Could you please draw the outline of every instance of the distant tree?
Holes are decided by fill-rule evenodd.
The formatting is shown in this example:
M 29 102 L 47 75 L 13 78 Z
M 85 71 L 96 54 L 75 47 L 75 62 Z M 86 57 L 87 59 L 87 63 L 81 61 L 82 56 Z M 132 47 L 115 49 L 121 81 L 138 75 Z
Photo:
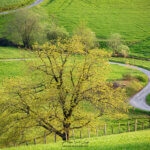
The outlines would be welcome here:
M 6 87 L 1 93 L 0 108 L 0 141 L 9 144 L 14 140 L 18 139 L 23 141 L 26 133 L 30 132 L 38 127 L 38 131 L 45 129 L 46 134 L 55 133 L 64 140 L 69 140 L 71 130 L 82 128 L 90 124 L 94 124 L 95 120 L 105 114 L 115 115 L 124 113 L 126 109 L 126 95 L 124 90 L 120 87 L 116 88 L 106 80 L 107 70 L 109 70 L 107 61 L 108 53 L 99 50 L 91 51 L 87 53 L 83 50 L 83 46 L 75 36 L 74 39 L 66 40 L 62 42 L 58 40 L 54 46 L 53 41 L 42 46 L 35 45 L 34 48 L 37 52 L 39 59 L 31 64 L 32 72 L 36 72 L 36 76 L 34 80 L 29 82 L 28 80 L 20 81 L 11 80 Z M 83 54 L 79 60 L 78 55 L 72 55 L 77 52 Z M 94 108 L 94 112 L 86 109 L 87 104 L 90 108 Z M 40 76 L 39 81 L 34 81 L 38 78 L 37 73 Z
M 58 25 L 55 17 L 53 16 L 51 16 L 51 20 L 50 27 L 48 29 L 47 34 L 47 38 L 48 40 L 52 40 L 56 42 L 58 39 L 64 39 L 69 37 L 69 33 L 67 32 L 65 28 Z
M 122 44 L 121 41 L 121 35 L 117 33 L 113 34 L 109 37 L 108 42 L 109 48 L 114 51 L 112 52 L 115 54 L 117 54 L 119 50 L 119 46 Z
M 33 43 L 39 39 L 39 35 L 41 34 L 40 18 L 39 14 L 36 13 L 28 9 L 21 9 L 13 14 L 11 19 L 6 22 L 6 32 L 4 33 L 6 37 L 7 38 L 12 41 L 18 44 L 23 44 L 24 47 L 29 48 L 31 47 Z
M 129 52 L 129 47 L 127 45 L 121 44 L 123 43 L 122 40 L 121 35 L 117 33 L 114 33 L 116 34 L 112 34 L 109 38 L 108 41 L 108 45 L 111 50 L 113 51 L 113 55 L 118 56 L 120 56 L 127 57 Z
M 85 51 L 93 49 L 99 46 L 98 41 L 95 34 L 90 28 L 86 27 L 86 24 L 83 22 L 81 22 L 76 28 L 73 32 L 73 34 L 79 36 L 80 38 L 81 43 L 85 46 Z

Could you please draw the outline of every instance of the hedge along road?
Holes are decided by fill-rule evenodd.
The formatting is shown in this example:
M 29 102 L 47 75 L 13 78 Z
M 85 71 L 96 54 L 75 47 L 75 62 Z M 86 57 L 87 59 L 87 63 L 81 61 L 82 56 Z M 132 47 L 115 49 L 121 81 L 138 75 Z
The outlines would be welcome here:
M 25 7 L 26 8 L 30 8 L 34 6 L 39 4 L 40 3 L 44 1 L 45 0 L 36 0 L 35 2 L 30 5 Z M 0 15 L 6 14 L 10 13 L 15 12 L 21 8 L 19 8 L 15 10 L 12 10 L 0 13 Z
M 128 67 L 139 70 L 140 71 L 147 75 L 149 80 L 147 86 L 144 88 L 139 92 L 137 94 L 130 98 L 130 103 L 129 101 L 130 105 L 131 105 L 136 108 L 147 111 L 150 111 L 150 107 L 146 102 L 146 97 L 150 92 L 150 71 L 147 70 L 142 68 L 130 65 L 120 63 L 112 62 L 108 62 L 111 64 L 117 64 L 123 66 Z M 19 61 L 30 60 L 32 59 L 0 59 L 0 61 Z

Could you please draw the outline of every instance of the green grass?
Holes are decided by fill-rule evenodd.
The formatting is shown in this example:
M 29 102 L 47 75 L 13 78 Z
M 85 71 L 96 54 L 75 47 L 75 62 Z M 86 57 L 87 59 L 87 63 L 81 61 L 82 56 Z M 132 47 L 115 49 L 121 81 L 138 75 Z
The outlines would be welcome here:
M 0 59 L 10 59 L 25 58 L 33 58 L 34 56 L 34 54 L 30 51 L 22 49 L 10 47 L 0 47 Z
M 24 69 L 27 64 L 25 63 L 27 62 L 21 61 L 11 61 L 13 62 L 9 61 L 11 62 L 0 62 L 0 79 L 3 80 L 5 78 L 15 77 L 19 76 L 23 76 L 23 67 Z M 142 76 L 146 77 L 146 75 L 145 75 L 141 72 L 137 70 L 126 67 L 115 65 L 110 65 L 110 69 L 111 69 L 110 73 L 108 75 L 108 79 L 109 81 L 113 81 L 122 79 L 124 74 L 131 74 L 133 76 Z M 21 58 L 19 56 L 20 55 L 16 55 L 19 53 L 15 53 L 15 54 L 13 58 Z M 10 58 L 8 57 L 12 58 L 12 57 L 9 56 L 7 57 L 3 55 L 3 58 Z M 144 85 L 147 83 L 143 82 L 141 83 Z M 18 56 L 19 57 L 15 57 L 17 56 Z
M 150 52 L 149 48 L 150 42 L 149 38 L 150 28 L 149 23 L 150 25 L 150 19 L 149 21 L 150 13 L 150 1 L 148 0 L 106 0 L 67 0 L 69 1 L 63 0 L 45 0 L 45 3 L 43 3 L 43 9 L 47 10 L 48 14 L 55 14 L 58 18 L 60 24 L 66 27 L 69 32 L 71 32 L 78 25 L 80 21 L 85 21 L 90 28 L 94 31 L 99 39 L 107 39 L 111 33 L 120 33 L 126 41 L 132 45 L 136 42 L 138 42 L 137 44 L 131 47 L 131 55 L 142 57 L 150 58 Z
M 146 101 L 149 106 L 150 104 L 150 94 L 146 97 Z
M 138 56 L 139 57 L 150 58 L 150 52 L 149 48 L 150 42 L 149 38 L 150 28 L 149 24 L 150 24 L 150 0 L 125 0 L 127 1 L 121 0 L 45 0 L 44 2 L 34 8 L 40 12 L 45 10 L 48 15 L 54 14 L 57 18 L 59 24 L 63 26 L 71 33 L 76 27 L 81 20 L 87 22 L 87 26 L 91 28 L 95 32 L 97 36 L 100 40 L 104 40 L 108 38 L 111 33 L 120 33 L 128 44 L 129 42 L 131 51 L 130 55 Z M 0 28 L 4 29 L 4 23 L 11 18 L 12 13 L 8 15 L 0 16 Z M 2 37 L 1 33 L 0 37 Z
M 132 65 L 144 68 L 148 70 L 150 70 L 150 61 L 142 60 L 135 59 L 129 58 L 125 58 L 113 57 L 109 60 L 116 62 L 124 63 L 127 64 L 125 63 Z
M 140 57 L 148 59 L 150 59 L 150 37 L 147 38 L 143 40 L 138 42 L 139 43 L 134 44 L 131 46 L 130 47 L 131 51 L 130 49 L 130 56 L 133 56 L 139 58 Z
M 100 137 L 87 139 L 86 139 L 71 141 L 75 144 L 73 145 L 82 145 L 86 142 L 88 143 L 87 146 L 88 147 L 64 147 L 61 145 L 66 145 L 71 146 L 71 144 L 63 143 L 62 142 L 54 143 L 43 145 L 40 144 L 35 146 L 34 145 L 30 146 L 24 146 L 13 148 L 7 148 L 3 150 L 102 150 L 100 149 L 105 150 L 148 150 L 150 146 L 150 130 L 144 130 L 146 131 L 141 131 L 128 133 L 124 133 L 119 135 L 113 135 Z
M 0 0 L 0 12 L 6 11 L 9 10 L 16 9 L 20 7 L 26 6 L 26 5 L 30 4 L 36 0 Z
M 111 71 L 108 75 L 108 79 L 111 80 L 121 80 L 125 74 L 132 74 L 130 75 L 134 77 L 138 76 L 142 76 L 146 77 L 146 75 L 142 73 L 142 72 L 135 69 L 130 68 L 128 67 L 124 67 L 117 65 L 113 65 L 115 64 L 109 66 L 111 66 Z
M 139 118 L 138 123 L 139 121 L 139 127 L 141 130 L 141 124 L 144 120 L 143 119 L 144 117 L 146 121 L 148 117 L 148 115 L 147 113 L 139 112 L 138 114 L 131 109 L 131 110 L 128 117 L 127 116 L 122 120 L 120 121 L 116 119 L 116 121 L 113 117 L 107 116 L 105 116 L 99 120 L 98 119 L 98 124 L 101 124 L 101 126 L 99 126 L 99 135 L 103 135 L 104 133 L 103 128 L 104 123 L 107 122 L 107 131 L 109 135 L 111 132 L 111 125 L 115 126 L 114 127 L 114 133 L 118 133 L 118 122 L 122 123 L 121 124 L 121 132 L 126 132 L 127 130 L 127 121 L 130 120 L 130 122 L 132 125 L 131 130 L 134 130 L 134 120 L 135 118 Z M 15 61 L 11 62 L 0 62 L 0 82 L 8 78 L 17 77 L 26 77 L 26 72 L 27 64 L 29 63 L 22 61 Z M 121 80 L 122 79 L 124 74 L 130 74 L 133 76 L 142 76 L 146 77 L 143 73 L 137 70 L 132 69 L 127 67 L 115 65 L 110 65 L 111 71 L 109 75 L 108 76 L 108 80 L 111 81 Z M 21 55 L 17 53 L 21 51 L 24 55 L 24 53 L 28 55 L 29 52 L 24 50 L 21 50 L 13 48 L 8 48 L 8 51 L 12 52 L 13 50 L 14 54 L 14 55 L 10 53 L 1 53 L 2 58 L 11 58 L 15 56 L 16 58 L 16 55 L 19 59 Z M 83 129 L 83 136 L 86 137 L 87 137 L 87 129 Z M 54 141 L 54 137 L 53 135 L 49 137 L 48 136 L 48 141 Z M 92 129 L 91 133 L 91 137 L 94 137 L 95 135 L 95 129 Z M 82 61 L 82 56 L 77 56 L 78 61 Z M 142 81 L 139 83 L 143 86 L 147 83 Z M 79 138 L 79 131 L 78 129 L 76 137 Z M 32 139 L 38 135 L 34 134 L 30 137 L 32 137 Z M 39 139 L 38 143 L 42 143 L 43 139 Z M 88 110 L 91 111 L 91 108 L 87 106 Z M 148 121 L 146 124 L 145 122 L 145 126 L 148 126 Z M 59 140 L 61 139 L 57 137 Z M 30 143 L 33 143 L 33 139 L 32 142 Z M 36 78 L 38 78 L 37 75 Z
M 150 1 L 148 0 L 125 0 L 127 1 L 119 0 L 66 0 L 45 0 L 45 3 L 43 3 L 43 7 L 46 9 L 49 14 L 53 13 L 58 17 L 60 24 L 64 25 L 69 31 L 73 31 L 71 30 L 78 24 L 80 20 L 84 20 L 88 22 L 88 26 L 92 28 L 96 33 L 99 38 L 107 38 L 110 34 L 111 33 L 117 33 L 115 32 L 122 34 L 124 38 L 132 40 L 138 40 L 145 39 L 145 36 L 149 36 L 149 33 L 143 32 L 143 28 L 148 32 L 150 28 L 149 26 L 150 20 L 149 21 L 150 13 L 149 15 L 150 9 Z M 142 28 L 142 29 L 139 29 L 139 25 Z

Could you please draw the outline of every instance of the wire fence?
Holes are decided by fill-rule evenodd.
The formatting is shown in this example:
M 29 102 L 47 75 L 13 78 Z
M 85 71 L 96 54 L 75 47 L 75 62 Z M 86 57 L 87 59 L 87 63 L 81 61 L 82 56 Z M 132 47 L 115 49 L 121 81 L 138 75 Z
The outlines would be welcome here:
M 85 127 L 80 129 L 76 129 L 70 130 L 70 140 L 80 139 L 89 138 L 104 136 L 108 135 L 119 134 L 127 132 L 133 132 L 141 130 L 149 129 L 150 127 L 150 119 L 133 119 L 135 120 L 130 120 L 126 122 L 125 121 L 123 122 L 110 123 L 107 124 L 106 122 L 105 124 L 92 128 L 94 127 Z M 40 140 L 41 138 L 43 142 L 42 143 L 37 139 L 39 139 L 39 137 L 25 142 L 24 144 L 27 145 L 34 144 L 46 144 L 54 142 L 60 141 L 60 137 L 56 135 L 56 133 L 51 134 L 51 142 L 49 137 L 48 139 L 48 136 L 50 136 L 45 133 L 42 134 L 44 135 L 40 137 Z

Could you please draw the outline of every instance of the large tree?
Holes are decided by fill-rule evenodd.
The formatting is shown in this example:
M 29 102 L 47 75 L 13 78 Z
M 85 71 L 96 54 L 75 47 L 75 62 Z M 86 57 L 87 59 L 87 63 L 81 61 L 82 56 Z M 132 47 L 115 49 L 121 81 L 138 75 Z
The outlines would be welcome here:
M 108 65 L 107 61 L 108 53 L 100 50 L 96 50 L 85 53 L 83 45 L 79 41 L 77 37 L 73 37 L 71 40 L 58 41 L 54 46 L 53 41 L 42 46 L 35 45 L 34 48 L 37 52 L 39 58 L 30 65 L 35 78 L 30 79 L 30 83 L 28 80 L 22 81 L 17 80 L 17 82 L 13 80 L 10 81 L 0 101 L 0 135 L 8 142 L 13 133 L 19 139 L 20 135 L 24 136 L 26 131 L 34 127 L 46 130 L 49 133 L 55 133 L 60 136 L 63 140 L 68 140 L 70 130 L 75 129 L 82 128 L 86 126 L 94 120 L 106 113 L 115 114 L 119 111 L 121 112 L 126 109 L 126 104 L 125 102 L 126 98 L 124 90 L 119 87 L 116 88 L 106 80 L 106 75 L 108 72 Z M 85 106 L 89 106 L 92 110 L 89 112 Z

